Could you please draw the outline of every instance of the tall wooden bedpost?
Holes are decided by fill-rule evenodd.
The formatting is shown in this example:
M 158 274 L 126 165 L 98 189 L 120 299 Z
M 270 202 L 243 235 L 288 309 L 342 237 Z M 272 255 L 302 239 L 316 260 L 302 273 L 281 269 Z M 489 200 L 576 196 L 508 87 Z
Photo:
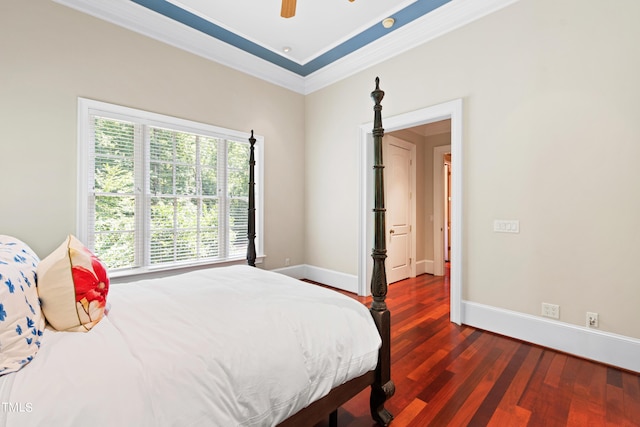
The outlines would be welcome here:
M 256 140 L 252 131 L 249 139 L 250 145 L 249 174 L 249 185 L 248 218 L 248 237 L 247 256 L 246 256 L 248 265 L 255 267 L 256 254 L 255 243 L 255 179 L 254 175 L 255 163 L 254 148 Z
M 395 384 L 391 381 L 390 370 L 391 363 L 390 352 L 390 313 L 385 302 L 387 291 L 387 285 L 385 265 L 386 253 L 386 244 L 384 194 L 384 169 L 382 151 L 382 140 L 384 133 L 381 116 L 381 102 L 385 94 L 379 87 L 379 78 L 376 76 L 376 89 L 370 94 L 374 102 L 374 120 L 373 133 L 374 155 L 374 210 L 374 246 L 372 251 L 373 265 L 371 288 L 373 299 L 370 311 L 381 335 L 383 344 L 380 350 L 375 382 L 372 386 L 370 402 L 372 416 L 380 425 L 387 426 L 393 418 L 392 414 L 384 408 L 385 401 L 395 393 Z

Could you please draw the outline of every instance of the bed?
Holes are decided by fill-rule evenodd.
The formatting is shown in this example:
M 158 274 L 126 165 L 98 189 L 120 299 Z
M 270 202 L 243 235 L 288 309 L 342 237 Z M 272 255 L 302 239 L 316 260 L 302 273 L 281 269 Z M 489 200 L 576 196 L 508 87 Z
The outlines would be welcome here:
M 172 276 L 104 287 L 99 260 L 70 237 L 59 258 L 68 266 L 56 270 L 60 260 L 50 255 L 41 261 L 25 243 L 9 235 L 0 237 L 0 426 L 81 425 L 108 426 L 312 426 L 328 417 L 332 426 L 337 424 L 337 408 L 369 386 L 372 418 L 380 425 L 388 425 L 394 417 L 383 407 L 395 389 L 390 377 L 390 315 L 385 302 L 387 289 L 385 269 L 384 216 L 381 103 L 384 94 L 376 78 L 374 116 L 375 238 L 373 252 L 372 303 L 369 309 L 353 299 L 328 289 L 256 267 L 253 180 L 253 134 L 251 144 L 247 265 L 204 269 Z M 72 287 L 74 316 L 61 315 L 52 308 L 69 303 L 66 290 L 45 288 L 53 274 L 68 274 L 70 253 L 83 257 L 77 271 L 90 271 L 97 280 L 91 289 Z

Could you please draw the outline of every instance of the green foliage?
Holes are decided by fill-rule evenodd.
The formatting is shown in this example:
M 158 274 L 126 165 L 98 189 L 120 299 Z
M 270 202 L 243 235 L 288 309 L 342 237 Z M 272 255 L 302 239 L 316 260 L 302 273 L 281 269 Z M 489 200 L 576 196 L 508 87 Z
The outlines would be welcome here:
M 148 201 L 148 212 L 142 213 L 149 222 L 148 253 L 152 265 L 225 256 L 220 253 L 220 215 L 225 215 L 229 225 L 227 246 L 230 255 L 242 254 L 246 250 L 247 236 L 248 159 L 249 155 L 249 144 L 156 128 L 148 128 L 149 141 L 148 150 L 149 168 L 147 176 L 148 196 L 142 190 L 145 180 L 135 176 L 138 166 L 134 163 L 137 126 L 131 123 L 96 117 L 94 122 L 95 144 L 95 250 L 110 269 L 131 267 L 142 261 L 135 259 L 135 241 L 140 232 L 140 218 L 136 219 L 136 209 L 140 209 L 142 198 Z M 219 194 L 219 183 L 224 182 L 218 175 L 219 152 L 227 152 L 227 194 Z M 220 197 L 228 197 L 227 212 L 220 212 Z
M 249 179 L 248 169 L 249 155 L 249 148 L 247 144 L 229 141 L 228 148 L 227 158 L 228 172 L 228 193 L 230 197 L 239 197 L 241 196 L 248 197 Z
M 95 144 L 95 160 L 94 179 L 95 203 L 94 207 L 95 217 L 95 250 L 110 268 L 119 268 L 134 265 L 134 249 L 135 209 L 133 160 L 134 154 L 134 125 L 130 123 L 100 118 L 96 118 L 94 122 Z

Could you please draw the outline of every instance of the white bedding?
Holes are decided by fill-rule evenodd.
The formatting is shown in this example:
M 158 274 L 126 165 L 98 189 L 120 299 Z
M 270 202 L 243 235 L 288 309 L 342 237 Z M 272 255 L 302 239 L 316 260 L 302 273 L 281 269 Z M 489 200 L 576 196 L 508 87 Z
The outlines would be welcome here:
M 331 388 L 375 368 L 381 340 L 368 310 L 362 304 L 338 293 L 275 273 L 245 266 L 236 266 L 197 271 L 179 276 L 111 286 L 108 297 L 110 308 L 108 315 L 90 332 L 59 332 L 46 328 L 41 348 L 31 363 L 18 372 L 0 377 L 0 426 L 32 426 L 268 426 L 276 424 L 329 392 Z

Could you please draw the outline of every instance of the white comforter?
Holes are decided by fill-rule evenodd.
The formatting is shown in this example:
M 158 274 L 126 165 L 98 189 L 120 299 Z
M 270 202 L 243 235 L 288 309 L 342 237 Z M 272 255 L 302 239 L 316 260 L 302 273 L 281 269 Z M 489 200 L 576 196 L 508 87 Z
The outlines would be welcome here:
M 338 293 L 275 273 L 244 266 L 236 266 L 198 271 L 179 276 L 111 286 L 108 298 L 111 307 L 108 316 L 87 333 L 46 330 L 41 349 L 33 361 L 19 372 L 0 377 L 0 426 L 268 426 L 276 424 L 329 392 L 331 388 L 375 368 L 380 338 L 368 310 L 361 304 Z

